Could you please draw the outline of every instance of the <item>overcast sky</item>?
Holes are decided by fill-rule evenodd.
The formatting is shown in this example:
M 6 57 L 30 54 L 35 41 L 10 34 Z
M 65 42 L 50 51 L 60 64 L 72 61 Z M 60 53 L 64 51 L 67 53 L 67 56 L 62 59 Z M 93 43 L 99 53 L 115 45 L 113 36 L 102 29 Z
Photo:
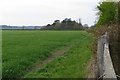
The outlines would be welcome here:
M 96 19 L 96 14 L 97 10 L 95 9 L 98 4 L 101 0 L 0 0 L 0 18 L 0 25 L 4 24 L 5 25 L 21 25 L 19 26 L 26 25 L 24 26 L 33 25 L 37 25 L 41 26 L 49 24 L 51 24 L 55 21 L 53 20 L 62 20 L 66 18 L 71 18 L 73 20 L 78 20 L 80 17 L 81 19 L 82 24 L 88 24 L 89 26 L 94 24 L 94 23 Z

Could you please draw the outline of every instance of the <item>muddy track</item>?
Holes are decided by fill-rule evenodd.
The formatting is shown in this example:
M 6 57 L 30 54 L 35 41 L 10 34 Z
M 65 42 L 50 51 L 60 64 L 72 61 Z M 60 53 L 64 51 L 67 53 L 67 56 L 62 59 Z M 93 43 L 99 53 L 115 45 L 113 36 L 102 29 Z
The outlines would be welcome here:
M 71 48 L 71 46 L 67 47 L 66 47 L 60 50 L 58 50 L 50 53 L 52 53 L 52 56 L 47 58 L 39 63 L 38 65 L 33 68 L 32 67 L 32 71 L 31 69 L 28 73 L 27 71 L 27 74 L 34 71 L 39 69 L 48 63 L 54 60 L 57 56 L 61 56 L 63 54 Z

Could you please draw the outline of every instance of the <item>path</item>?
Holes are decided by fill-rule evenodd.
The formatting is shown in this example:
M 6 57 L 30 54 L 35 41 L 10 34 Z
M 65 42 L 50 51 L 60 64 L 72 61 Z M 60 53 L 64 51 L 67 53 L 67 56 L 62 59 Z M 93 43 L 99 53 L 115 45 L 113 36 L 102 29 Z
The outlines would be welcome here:
M 39 64 L 33 68 L 33 69 L 28 72 L 29 73 L 39 69 L 48 63 L 54 60 L 57 56 L 61 56 L 63 54 L 71 48 L 71 45 L 70 47 L 66 47 L 60 50 L 59 50 L 52 52 L 52 56 L 47 58 L 47 59 L 44 60 L 39 63 L 41 64 Z

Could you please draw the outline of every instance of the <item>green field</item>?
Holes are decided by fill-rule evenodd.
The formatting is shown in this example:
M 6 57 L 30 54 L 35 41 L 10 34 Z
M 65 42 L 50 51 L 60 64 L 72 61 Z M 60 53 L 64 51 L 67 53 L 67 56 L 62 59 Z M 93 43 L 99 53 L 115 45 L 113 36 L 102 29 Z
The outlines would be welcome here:
M 89 48 L 90 46 L 91 40 L 92 42 L 93 37 L 92 35 L 87 33 L 83 31 L 16 31 L 11 31 L 3 30 L 2 33 L 2 47 L 3 53 L 2 57 L 3 63 L 2 74 L 3 72 L 3 78 L 11 78 L 25 77 L 34 78 L 51 77 L 55 77 L 53 78 L 60 77 L 71 77 L 75 78 L 82 77 L 87 77 L 88 74 L 87 69 L 88 62 L 89 62 L 92 55 L 92 54 Z M 42 61 L 48 57 L 52 56 L 51 52 L 52 52 L 63 48 L 67 46 L 72 46 L 71 49 L 66 52 L 61 56 L 57 57 L 57 58 L 40 69 L 37 70 L 32 72 L 29 72 L 32 68 L 40 63 L 40 61 Z
M 0 80 L 2 77 L 2 30 L 0 30 Z

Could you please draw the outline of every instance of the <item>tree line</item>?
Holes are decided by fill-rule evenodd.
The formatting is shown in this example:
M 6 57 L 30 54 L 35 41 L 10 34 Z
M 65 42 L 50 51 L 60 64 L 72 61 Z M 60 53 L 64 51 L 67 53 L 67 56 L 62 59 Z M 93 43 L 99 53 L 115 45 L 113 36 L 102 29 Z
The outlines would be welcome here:
M 96 14 L 99 16 L 99 19 L 96 25 L 97 26 L 108 24 L 109 25 L 118 23 L 116 24 L 120 24 L 120 2 L 102 2 L 102 4 L 101 2 L 99 6 L 97 6 L 97 9 L 100 11 Z
M 84 28 L 80 21 L 79 19 L 79 22 L 74 21 L 76 20 L 71 20 L 71 18 L 65 18 L 63 21 L 57 20 L 54 21 L 53 24 L 49 24 L 41 28 L 41 30 L 81 30 L 89 28 L 87 27 L 89 26 L 84 26 Z

